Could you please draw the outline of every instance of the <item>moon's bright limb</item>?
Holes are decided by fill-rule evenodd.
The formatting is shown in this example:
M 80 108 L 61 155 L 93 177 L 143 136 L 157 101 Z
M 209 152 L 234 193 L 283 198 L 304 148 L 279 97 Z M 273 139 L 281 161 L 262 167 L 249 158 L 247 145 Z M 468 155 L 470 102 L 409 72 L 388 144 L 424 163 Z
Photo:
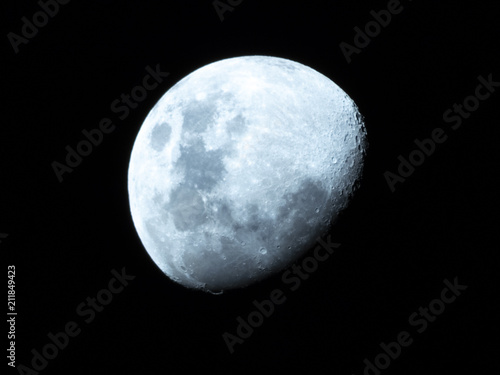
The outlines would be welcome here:
M 281 58 L 262 56 L 246 56 L 219 61 L 200 68 L 180 81 L 165 94 L 150 112 L 140 130 L 132 150 L 128 178 L 129 195 L 132 217 L 140 238 L 149 254 L 163 272 L 173 280 L 185 286 L 216 292 L 245 286 L 279 271 L 297 259 L 313 246 L 317 237 L 324 235 L 330 223 L 347 204 L 362 170 L 366 139 L 362 118 L 353 100 L 331 80 L 307 66 Z

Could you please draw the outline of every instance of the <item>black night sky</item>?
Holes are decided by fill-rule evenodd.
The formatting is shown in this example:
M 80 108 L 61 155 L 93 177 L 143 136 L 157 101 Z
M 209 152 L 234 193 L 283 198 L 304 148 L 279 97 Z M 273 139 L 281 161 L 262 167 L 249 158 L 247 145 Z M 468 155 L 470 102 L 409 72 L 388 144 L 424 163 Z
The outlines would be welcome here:
M 401 0 L 363 2 L 350 0 L 309 2 L 234 0 L 207 1 L 107 0 L 69 1 L 33 0 L 2 3 L 2 122 L 0 142 L 1 183 L 0 252 L 7 255 L 6 266 L 15 265 L 15 367 L 2 357 L 9 374 L 75 374 L 201 373 L 240 374 L 280 373 L 324 374 L 440 374 L 498 372 L 498 295 L 497 185 L 498 121 L 496 115 L 500 96 L 499 12 L 494 2 Z M 210 62 L 243 55 L 271 55 L 304 63 L 333 80 L 355 101 L 364 116 L 370 145 L 361 188 L 330 234 L 332 241 L 341 244 L 314 272 L 306 273 L 299 284 L 285 284 L 280 274 L 248 288 L 215 295 L 187 289 L 169 280 L 156 266 L 143 247 L 132 222 L 127 195 L 127 169 L 133 143 L 143 121 L 158 99 L 180 79 Z M 98 128 L 103 119 L 111 119 L 102 141 L 59 181 L 52 167 L 54 161 L 64 164 L 68 146 L 75 147 L 85 137 L 82 132 Z M 236 337 L 238 325 L 257 309 L 253 302 L 267 300 L 275 289 L 282 292 L 281 304 L 230 351 L 222 336 L 226 332 Z M 142 83 L 148 67 L 170 73 L 125 115 L 112 110 L 112 103 Z M 46 19 L 38 12 L 38 31 L 26 27 L 44 3 L 59 4 Z M 51 336 L 67 329 L 73 332 L 56 354 L 50 350 Z M 113 295 L 105 307 L 87 307 L 87 298 L 98 296 Z M 377 14 L 388 14 L 387 8 L 393 12 L 385 27 L 372 22 Z M 124 269 L 132 280 L 108 284 Z M 420 151 L 418 144 L 427 145 L 427 155 Z M 367 27 L 372 36 L 359 36 Z M 117 293 L 105 294 L 109 284 Z M 12 340 L 4 337 L 5 350 Z

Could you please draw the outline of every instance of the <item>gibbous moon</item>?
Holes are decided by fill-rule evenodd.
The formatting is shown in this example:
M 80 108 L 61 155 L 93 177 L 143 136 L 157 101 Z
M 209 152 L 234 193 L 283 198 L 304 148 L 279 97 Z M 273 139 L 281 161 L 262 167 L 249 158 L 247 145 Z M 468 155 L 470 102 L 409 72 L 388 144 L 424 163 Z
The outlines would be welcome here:
M 188 287 L 216 293 L 246 286 L 263 279 L 289 266 L 314 245 L 317 237 L 325 235 L 331 223 L 346 206 L 359 181 L 366 147 L 366 133 L 362 118 L 353 100 L 331 80 L 311 68 L 287 59 L 264 56 L 246 56 L 222 60 L 205 66 L 188 75 L 164 94 L 145 119 L 133 146 L 128 173 L 129 200 L 133 221 L 144 247 L 161 270 L 174 281 Z

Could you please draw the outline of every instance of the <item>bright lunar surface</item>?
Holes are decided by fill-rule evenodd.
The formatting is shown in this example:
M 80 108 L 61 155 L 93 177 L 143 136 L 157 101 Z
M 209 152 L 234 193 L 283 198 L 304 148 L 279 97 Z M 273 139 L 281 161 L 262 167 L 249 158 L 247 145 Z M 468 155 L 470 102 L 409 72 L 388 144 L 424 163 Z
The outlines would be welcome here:
M 144 121 L 133 146 L 128 175 L 129 200 L 133 220 L 140 238 L 151 258 L 168 277 L 185 286 L 215 293 L 246 286 L 263 279 L 287 267 L 315 245 L 317 238 L 326 234 L 331 223 L 348 204 L 360 178 L 366 146 L 366 133 L 362 118 L 353 100 L 331 80 L 307 66 L 282 58 L 262 56 L 246 56 L 227 59 L 204 66 L 185 77 L 163 95 Z

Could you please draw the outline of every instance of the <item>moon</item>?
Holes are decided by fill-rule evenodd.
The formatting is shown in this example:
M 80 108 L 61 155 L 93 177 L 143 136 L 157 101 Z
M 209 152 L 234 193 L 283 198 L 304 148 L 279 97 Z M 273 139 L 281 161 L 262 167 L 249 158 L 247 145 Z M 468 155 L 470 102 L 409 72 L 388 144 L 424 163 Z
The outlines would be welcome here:
M 185 77 L 164 94 L 147 116 L 139 131 L 132 150 L 128 173 L 128 187 L 131 215 L 140 239 L 153 261 L 172 280 L 184 286 L 218 294 L 226 290 L 244 287 L 270 276 L 289 266 L 314 245 L 317 238 L 324 235 L 342 210 L 346 208 L 353 193 L 359 185 L 367 143 L 363 118 L 353 100 L 338 86 L 327 77 L 307 66 L 287 59 L 267 56 L 245 56 L 221 60 L 204 66 Z

